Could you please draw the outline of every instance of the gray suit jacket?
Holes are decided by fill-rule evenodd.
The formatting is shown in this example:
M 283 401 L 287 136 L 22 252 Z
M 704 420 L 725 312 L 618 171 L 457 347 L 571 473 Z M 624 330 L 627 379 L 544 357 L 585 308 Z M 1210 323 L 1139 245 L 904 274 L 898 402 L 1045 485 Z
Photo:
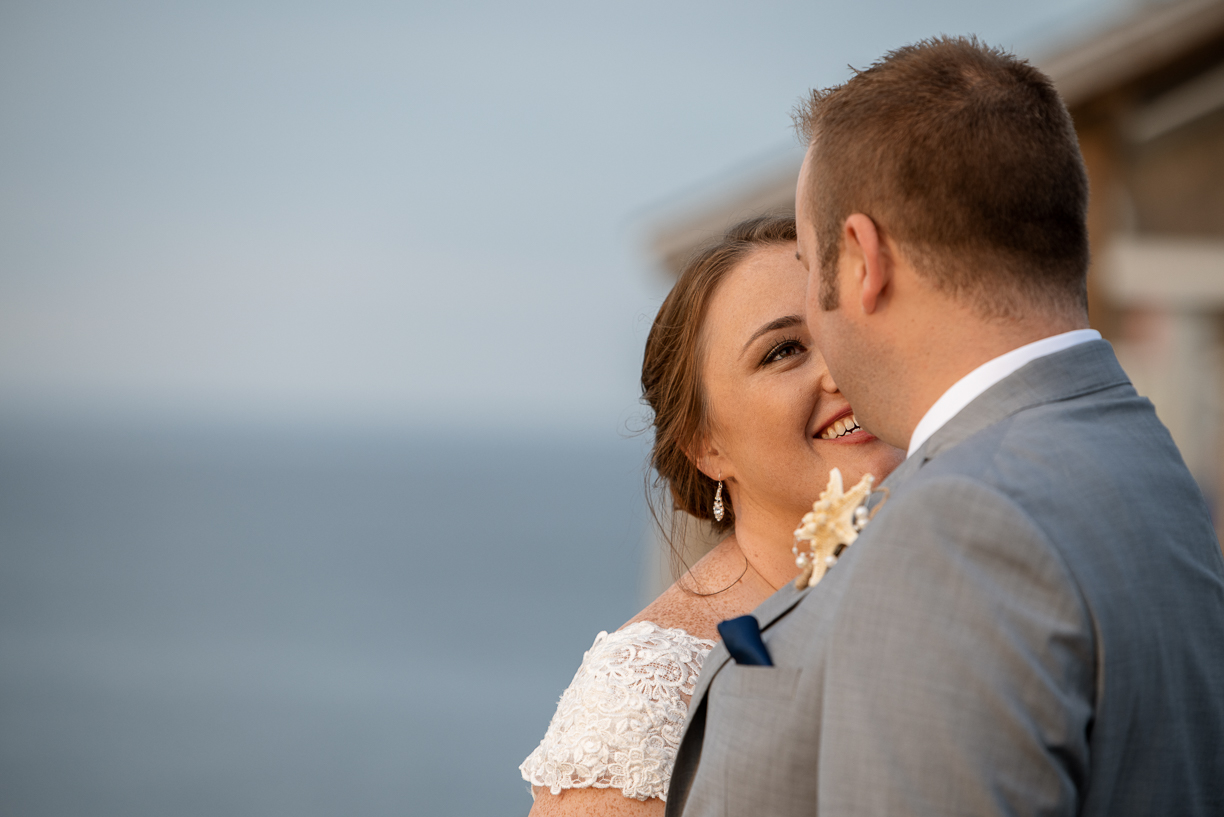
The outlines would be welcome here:
M 786 586 L 757 610 L 775 667 L 737 666 L 720 645 L 708 657 L 694 695 L 667 802 L 668 815 L 1224 815 L 1224 564 L 1203 498 L 1148 400 L 1138 397 L 1105 341 L 1094 341 L 1033 361 L 984 393 L 941 429 L 885 481 L 892 494 L 856 543 L 816 587 L 802 593 Z

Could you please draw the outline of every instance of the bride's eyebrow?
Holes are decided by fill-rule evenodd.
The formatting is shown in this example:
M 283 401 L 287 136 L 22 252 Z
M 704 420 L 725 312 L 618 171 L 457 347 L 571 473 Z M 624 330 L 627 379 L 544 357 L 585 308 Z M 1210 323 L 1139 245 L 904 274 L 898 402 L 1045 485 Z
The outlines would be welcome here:
M 803 320 L 801 316 L 797 315 L 791 315 L 776 319 L 766 324 L 757 330 L 749 339 L 745 344 L 741 353 L 746 352 L 753 342 L 762 336 L 776 330 L 787 328 L 800 324 Z

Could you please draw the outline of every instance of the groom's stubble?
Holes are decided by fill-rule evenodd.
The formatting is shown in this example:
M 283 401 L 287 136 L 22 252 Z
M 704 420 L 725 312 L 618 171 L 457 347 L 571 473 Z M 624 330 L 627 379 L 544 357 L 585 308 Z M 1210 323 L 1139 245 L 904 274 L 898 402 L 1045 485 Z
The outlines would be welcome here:
M 839 301 L 829 310 L 816 298 L 811 298 L 808 305 L 809 323 L 819 327 L 816 331 L 817 343 L 824 356 L 832 378 L 850 404 L 860 425 L 868 431 L 893 446 L 904 449 L 908 446 L 909 436 L 897 419 L 911 414 L 904 402 L 909 392 L 895 375 L 894 358 L 885 339 L 874 334 L 860 322 L 848 319 L 854 305 Z M 844 288 L 833 290 L 840 295 Z

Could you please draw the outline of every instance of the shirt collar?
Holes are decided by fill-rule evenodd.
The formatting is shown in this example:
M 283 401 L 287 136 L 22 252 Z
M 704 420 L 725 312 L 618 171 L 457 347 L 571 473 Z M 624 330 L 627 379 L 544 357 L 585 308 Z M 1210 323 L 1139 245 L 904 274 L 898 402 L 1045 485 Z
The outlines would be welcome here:
M 928 410 L 914 429 L 907 453 L 907 457 L 913 454 L 936 432 L 970 403 L 988 389 L 1031 361 L 1101 337 L 1097 330 L 1083 329 L 1063 333 L 1045 338 L 1014 349 L 981 365 L 959 380 L 940 397 Z

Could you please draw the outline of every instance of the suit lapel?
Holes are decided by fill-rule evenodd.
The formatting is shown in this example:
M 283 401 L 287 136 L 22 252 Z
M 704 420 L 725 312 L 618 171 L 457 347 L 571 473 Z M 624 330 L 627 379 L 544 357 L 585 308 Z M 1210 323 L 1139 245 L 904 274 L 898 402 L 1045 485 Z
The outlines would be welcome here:
M 763 602 L 752 614 L 758 619 L 762 632 L 788 612 L 807 595 L 811 588 L 800 591 L 795 588 L 793 580 Z
M 927 460 L 925 453 L 927 446 L 925 445 L 908 457 L 882 481 L 870 499 L 873 505 L 878 505 L 882 499 L 877 498 L 876 494 L 881 493 L 886 489 L 890 491 L 895 490 L 919 470 Z

